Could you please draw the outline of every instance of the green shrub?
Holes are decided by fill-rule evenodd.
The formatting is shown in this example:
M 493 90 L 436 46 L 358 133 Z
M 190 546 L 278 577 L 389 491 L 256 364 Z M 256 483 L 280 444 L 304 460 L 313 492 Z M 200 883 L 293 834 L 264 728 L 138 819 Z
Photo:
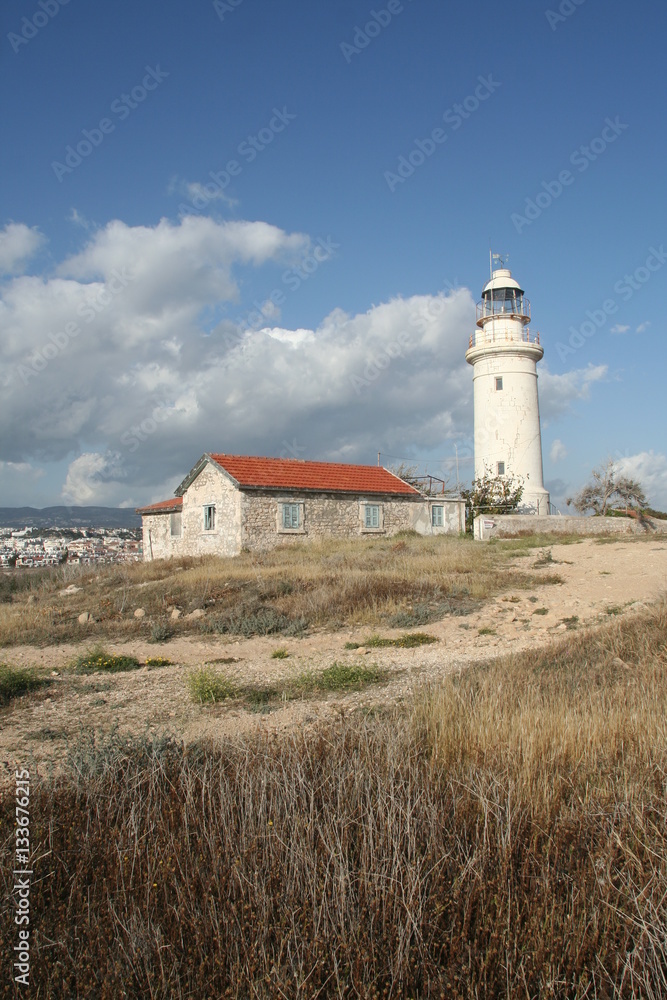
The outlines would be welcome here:
M 31 669 L 14 667 L 4 664 L 0 664 L 0 706 L 9 703 L 12 699 L 52 683 L 49 679 L 36 676 L 35 672 Z
M 276 659 L 282 659 L 290 657 L 287 649 L 283 648 L 278 648 L 271 653 L 271 658 Z
M 173 665 L 173 662 L 167 658 L 158 656 L 159 657 L 150 657 L 145 660 L 145 665 L 149 667 L 164 667 Z
M 370 684 L 376 683 L 385 679 L 387 673 L 379 669 L 375 664 L 368 666 L 364 664 L 340 664 L 335 662 L 320 673 L 306 672 L 294 680 L 294 687 L 301 693 L 320 691 L 337 691 L 358 690 Z
M 236 688 L 229 679 L 207 667 L 201 667 L 191 673 L 188 678 L 188 686 L 192 700 L 202 704 L 219 702 L 236 697 L 238 693 Z
M 375 636 L 370 637 L 369 641 L 363 645 L 382 647 L 383 646 L 390 646 L 402 648 L 413 648 L 434 643 L 438 641 L 436 637 L 426 633 L 420 632 L 406 633 L 398 637 L 392 639 Z
M 112 654 L 102 648 L 97 648 L 76 658 L 72 665 L 72 669 L 78 674 L 88 674 L 102 672 L 112 673 L 132 671 L 140 668 L 141 664 L 136 657 L 129 655 L 118 655 Z

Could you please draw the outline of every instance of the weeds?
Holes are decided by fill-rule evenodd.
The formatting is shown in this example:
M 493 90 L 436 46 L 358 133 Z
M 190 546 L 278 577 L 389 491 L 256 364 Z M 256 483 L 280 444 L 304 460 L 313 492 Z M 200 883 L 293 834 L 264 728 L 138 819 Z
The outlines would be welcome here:
M 151 633 L 149 641 L 153 643 L 157 643 L 166 642 L 174 636 L 174 631 L 172 627 L 164 622 L 157 622 L 151 626 Z
M 327 692 L 359 690 L 367 686 L 384 680 L 387 674 L 375 665 L 355 664 L 340 664 L 335 662 L 323 671 L 319 672 L 308 671 L 303 673 L 294 679 L 291 686 L 293 690 L 302 695 L 317 692 Z
M 288 653 L 287 649 L 281 647 L 274 650 L 271 655 L 271 659 L 284 659 L 289 657 L 289 653 Z
M 547 608 L 541 607 L 539 608 L 535 608 L 532 613 L 534 615 L 538 615 L 543 616 L 549 613 L 549 609 Z
M 170 666 L 174 663 L 169 659 L 165 657 L 156 656 L 158 657 L 150 657 L 146 659 L 145 664 L 148 668 L 156 668 Z
M 77 616 L 94 608 L 94 620 L 86 625 L 86 634 L 96 642 L 129 640 L 149 635 L 154 642 L 168 641 L 172 634 L 301 635 L 308 628 L 339 628 L 347 626 L 414 628 L 449 615 L 467 614 L 505 588 L 526 588 L 539 578 L 507 565 L 517 553 L 514 541 L 479 547 L 466 540 L 447 536 L 429 538 L 408 534 L 399 538 L 336 541 L 281 547 L 266 553 L 245 553 L 233 559 L 204 557 L 123 566 L 66 568 L 42 574 L 0 576 L 0 583 L 11 600 L 0 604 L 0 646 L 27 643 L 38 645 L 80 641 L 82 632 Z M 206 619 L 164 621 L 165 607 L 179 607 L 186 611 L 206 605 Z M 131 612 L 138 587 L 147 618 L 136 620 Z M 64 583 L 75 582 L 80 591 L 67 596 L 59 595 Z M 520 540 L 523 550 L 535 544 L 535 540 Z
M 39 945 L 31 954 L 31 975 L 45 996 L 245 998 L 449 998 L 453 1000 L 551 998 L 614 1000 L 664 998 L 667 853 L 664 806 L 667 765 L 667 611 L 665 607 L 635 618 L 611 618 L 597 632 L 576 632 L 551 646 L 467 669 L 420 693 L 411 714 L 391 711 L 351 715 L 311 731 L 222 742 L 217 749 L 174 741 L 130 742 L 119 736 L 74 747 L 64 775 L 31 786 L 31 845 L 45 875 L 31 885 L 31 906 L 39 915 Z M 10 920 L 0 921 L 0 949 L 12 955 L 16 927 Z M 0 823 L 10 831 L 14 826 L 15 796 L 2 797 Z M 14 838 L 0 841 L 0 871 L 12 872 Z
M 141 665 L 136 657 L 129 655 L 114 655 L 99 647 L 76 658 L 71 665 L 71 669 L 76 673 L 81 674 L 125 672 L 139 669 Z
M 207 667 L 202 667 L 190 673 L 187 683 L 192 700 L 202 704 L 216 703 L 237 697 L 239 691 L 234 684 L 228 679 Z
M 12 700 L 22 695 L 39 689 L 50 684 L 50 679 L 37 676 L 33 670 L 25 668 L 20 668 L 0 663 L 0 705 L 8 704 Z
M 358 643 L 354 642 L 349 642 L 344 645 L 346 649 L 357 649 L 361 647 L 378 648 L 387 647 L 412 648 L 434 643 L 438 641 L 437 637 L 424 633 L 415 632 L 417 633 L 405 633 L 399 637 L 393 638 L 380 637 L 379 635 L 372 635 Z

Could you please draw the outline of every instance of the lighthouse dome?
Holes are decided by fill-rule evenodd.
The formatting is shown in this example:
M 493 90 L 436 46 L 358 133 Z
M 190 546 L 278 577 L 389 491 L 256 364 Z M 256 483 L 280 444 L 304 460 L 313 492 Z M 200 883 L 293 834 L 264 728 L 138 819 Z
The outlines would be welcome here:
M 496 269 L 493 274 L 492 278 L 487 282 L 483 289 L 482 295 L 484 295 L 492 290 L 508 288 L 523 291 L 517 281 L 512 277 L 510 269 Z

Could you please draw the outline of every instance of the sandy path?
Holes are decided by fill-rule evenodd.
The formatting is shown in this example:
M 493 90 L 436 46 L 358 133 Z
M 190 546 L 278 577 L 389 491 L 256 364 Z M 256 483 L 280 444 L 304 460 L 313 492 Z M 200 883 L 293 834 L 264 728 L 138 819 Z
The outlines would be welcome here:
M 568 629 L 563 619 L 577 618 L 574 627 L 607 620 L 609 613 L 629 614 L 667 591 L 667 542 L 656 539 L 603 543 L 588 539 L 572 545 L 553 545 L 550 549 L 553 560 L 535 571 L 545 576 L 557 573 L 565 583 L 538 586 L 528 591 L 509 591 L 488 602 L 480 611 L 464 617 L 451 617 L 422 628 L 440 640 L 434 645 L 405 650 L 396 648 L 350 651 L 344 648 L 346 641 L 360 641 L 369 630 L 313 634 L 301 639 L 270 637 L 236 640 L 229 637 L 183 638 L 158 646 L 140 642 L 106 645 L 111 650 L 135 654 L 141 660 L 163 654 L 175 665 L 123 674 L 74 677 L 60 672 L 82 647 L 72 645 L 47 648 L 15 647 L 2 652 L 4 663 L 31 665 L 59 672 L 47 692 L 18 700 L 0 711 L 0 778 L 20 766 L 30 766 L 34 775 L 56 767 L 76 739 L 90 730 L 101 736 L 117 726 L 121 733 L 174 736 L 187 742 L 204 737 L 214 739 L 263 729 L 287 729 L 361 707 L 395 702 L 409 695 L 414 686 L 476 660 L 545 643 Z M 308 669 L 321 669 L 333 662 L 374 662 L 390 672 L 389 682 L 355 693 L 286 702 L 264 714 L 246 710 L 233 703 L 204 707 L 191 703 L 184 680 L 192 667 L 223 657 L 235 657 L 237 662 L 218 666 L 230 677 L 245 684 L 280 684 L 280 680 Z M 531 570 L 541 554 L 538 549 L 516 559 L 516 565 Z M 289 658 L 275 661 L 270 655 L 279 646 L 289 650 Z M 385 635 L 399 634 L 397 630 L 382 630 Z

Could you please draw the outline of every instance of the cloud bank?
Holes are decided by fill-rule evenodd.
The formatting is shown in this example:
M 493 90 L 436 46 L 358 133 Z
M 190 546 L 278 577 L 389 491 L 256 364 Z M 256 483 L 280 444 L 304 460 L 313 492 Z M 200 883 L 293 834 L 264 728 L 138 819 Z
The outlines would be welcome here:
M 0 287 L 0 359 L 3 389 L 0 399 L 0 461 L 5 472 L 65 461 L 69 465 L 59 492 L 68 503 L 135 504 L 167 496 L 205 450 L 352 461 L 371 461 L 378 450 L 397 455 L 453 452 L 453 444 L 472 438 L 472 379 L 463 355 L 475 314 L 474 298 L 465 287 L 445 294 L 394 298 L 353 316 L 336 308 L 313 329 L 288 329 L 280 325 L 280 307 L 271 301 L 253 324 L 232 319 L 243 313 L 245 290 L 259 267 L 294 267 L 318 254 L 309 237 L 260 222 L 219 222 L 203 217 L 186 217 L 176 224 L 163 220 L 153 227 L 131 227 L 117 220 L 90 235 L 80 251 L 59 263 L 50 274 L 33 275 L 20 270 L 45 241 L 39 232 L 13 223 L 0 232 L 0 263 L 6 276 Z M 541 365 L 540 390 L 544 421 L 561 416 L 607 373 L 601 365 L 556 376 Z

